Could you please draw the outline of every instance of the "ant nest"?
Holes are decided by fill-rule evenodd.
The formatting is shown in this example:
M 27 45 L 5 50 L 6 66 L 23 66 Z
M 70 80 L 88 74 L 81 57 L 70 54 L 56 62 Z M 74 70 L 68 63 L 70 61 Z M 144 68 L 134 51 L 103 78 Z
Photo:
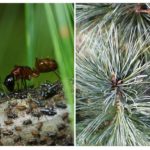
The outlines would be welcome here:
M 42 84 L 39 88 L 28 88 L 27 90 L 23 90 L 11 93 L 7 95 L 3 94 L 0 99 L 0 116 L 1 114 L 0 121 L 0 145 L 10 146 L 13 145 L 50 145 L 73 145 L 73 136 L 70 124 L 68 109 L 60 83 L 51 84 L 46 82 Z

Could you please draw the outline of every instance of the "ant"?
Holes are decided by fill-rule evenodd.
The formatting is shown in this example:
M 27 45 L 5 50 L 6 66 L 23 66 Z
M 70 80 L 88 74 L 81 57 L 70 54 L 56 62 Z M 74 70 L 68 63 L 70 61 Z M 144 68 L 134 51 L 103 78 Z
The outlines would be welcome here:
M 36 77 L 39 76 L 35 73 L 33 71 L 30 67 L 26 66 L 15 66 L 14 68 L 9 75 L 7 75 L 5 79 L 4 84 L 7 88 L 9 91 L 13 91 L 14 90 L 15 82 L 15 81 L 20 80 L 21 80 L 21 82 L 25 87 L 26 89 L 26 80 L 30 80 L 32 77 Z
M 41 59 L 36 58 L 35 67 L 35 69 L 31 69 L 30 67 L 26 66 L 15 66 L 13 70 L 11 71 L 9 75 L 7 75 L 4 81 L 4 84 L 6 87 L 10 92 L 14 91 L 15 83 L 15 81 L 21 80 L 22 86 L 23 84 L 26 89 L 27 87 L 26 80 L 31 80 L 31 78 L 39 77 L 40 73 L 44 73 L 54 71 L 57 69 L 57 64 L 55 60 L 49 58 L 45 58 Z M 18 88 L 19 90 L 19 85 Z

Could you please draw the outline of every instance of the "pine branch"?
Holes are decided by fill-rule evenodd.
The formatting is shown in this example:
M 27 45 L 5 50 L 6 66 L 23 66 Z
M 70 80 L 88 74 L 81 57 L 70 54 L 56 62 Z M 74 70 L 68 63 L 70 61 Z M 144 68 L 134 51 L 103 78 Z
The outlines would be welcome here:
M 134 39 L 135 34 L 135 30 L 132 29 L 128 41 L 117 32 L 119 32 L 117 28 L 115 28 L 115 24 L 112 24 L 109 31 L 106 30 L 105 32 L 99 27 L 95 33 L 94 31 L 95 36 L 90 36 L 91 38 L 85 40 L 85 45 L 81 45 L 86 49 L 77 55 L 77 86 L 83 94 L 77 98 L 77 113 L 80 118 L 78 118 L 77 125 L 80 129 L 80 133 L 78 130 L 77 143 L 80 145 L 144 145 L 150 145 L 149 138 L 150 140 L 150 133 L 149 129 L 150 125 L 149 117 L 150 105 L 150 96 L 146 95 L 149 88 L 150 78 L 147 70 L 150 68 L 150 62 L 144 62 L 141 56 L 149 49 L 148 44 L 148 36 L 145 36 L 145 40 L 143 41 L 142 37 L 137 40 Z M 93 30 L 92 29 L 89 33 L 93 34 Z
M 149 24 L 150 17 L 149 12 L 150 14 L 150 9 L 149 4 L 138 3 L 138 4 L 114 4 L 106 4 L 103 3 L 99 4 L 77 4 L 77 19 L 76 17 L 78 27 L 81 31 L 82 32 L 96 29 L 100 27 L 103 28 L 107 27 L 108 29 L 111 25 L 112 21 L 115 23 L 115 27 L 116 26 L 120 25 L 122 33 L 125 34 L 126 37 L 128 37 L 131 32 L 131 29 L 134 27 L 136 31 L 136 33 L 135 37 L 140 37 L 144 34 L 150 33 L 150 22 Z

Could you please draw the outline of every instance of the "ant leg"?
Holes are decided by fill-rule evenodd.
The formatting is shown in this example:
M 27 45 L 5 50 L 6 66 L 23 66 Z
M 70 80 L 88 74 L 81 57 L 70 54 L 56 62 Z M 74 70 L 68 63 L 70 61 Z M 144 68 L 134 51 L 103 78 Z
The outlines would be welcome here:
M 21 82 L 22 80 L 22 88 L 23 90 L 26 89 L 26 81 L 25 83 L 26 80 L 22 78 Z
M 22 79 L 23 90 L 24 89 L 28 88 L 27 87 L 26 84 L 26 80 L 24 79 Z
M 17 82 L 17 89 L 19 92 L 19 81 L 15 81 Z
M 54 72 L 58 78 L 59 79 L 61 79 L 59 75 L 55 70 Z
M 24 87 L 24 83 L 22 78 L 21 80 L 21 89 L 25 88 Z
M 24 81 L 25 89 L 27 89 L 27 83 L 25 79 Z

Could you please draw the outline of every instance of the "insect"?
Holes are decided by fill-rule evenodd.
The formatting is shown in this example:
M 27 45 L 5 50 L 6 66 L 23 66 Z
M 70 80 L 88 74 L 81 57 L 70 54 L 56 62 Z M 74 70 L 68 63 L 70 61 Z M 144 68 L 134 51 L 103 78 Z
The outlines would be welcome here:
M 11 130 L 7 129 L 2 131 L 3 136 L 8 136 L 13 135 L 13 132 Z
M 23 123 L 23 125 L 27 125 L 32 124 L 32 122 L 29 118 L 27 121 L 26 119 Z
M 55 108 L 43 108 L 45 109 L 41 109 L 41 113 L 43 113 L 45 115 L 52 116 L 58 113 L 53 109 Z
M 66 137 L 66 131 L 62 130 L 61 129 L 58 133 L 57 137 L 58 139 L 62 139 Z
M 66 127 L 66 125 L 62 123 L 62 124 L 57 125 L 57 127 L 59 131 L 65 129 Z
M 50 131 L 48 132 L 47 133 L 47 137 L 55 138 L 57 135 L 57 133 L 55 132 Z
M 22 128 L 19 126 L 15 126 L 15 130 L 18 131 L 22 131 Z
M 42 96 L 45 100 L 46 99 L 55 95 L 56 95 L 61 88 L 61 84 L 58 82 L 57 82 L 53 84 L 52 84 L 48 82 L 44 83 L 40 86 L 41 91 L 40 89 L 41 98 Z
M 1 140 L 0 141 L 0 146 L 3 146 L 3 144 Z
M 67 107 L 67 105 L 63 102 L 57 102 L 56 105 L 56 107 L 64 109 L 68 108 Z
M 7 75 L 5 79 L 4 84 L 7 88 L 9 91 L 14 91 L 15 83 L 15 81 L 21 80 L 21 84 L 25 87 L 23 88 L 27 88 L 26 80 L 30 80 L 32 77 L 36 77 L 39 75 L 35 73 L 30 67 L 26 66 L 15 66 L 14 68 L 9 75 Z M 17 84 L 18 88 L 19 90 L 19 84 Z
M 34 111 L 32 112 L 32 116 L 39 118 L 37 119 L 39 120 L 42 114 L 40 113 L 42 112 Z
M 39 131 L 35 130 L 32 130 L 31 132 L 34 137 L 40 137 L 40 135 Z
M 33 69 L 27 66 L 15 66 L 11 72 L 7 75 L 4 81 L 4 84 L 9 91 L 12 92 L 14 91 L 15 86 L 15 82 L 21 80 L 21 84 L 25 89 L 27 88 L 27 84 L 26 82 L 27 80 L 31 80 L 31 78 L 39 77 L 40 73 L 44 73 L 54 71 L 58 68 L 58 66 L 55 60 L 49 58 L 45 58 L 41 59 L 36 58 L 35 64 L 35 68 Z M 19 84 L 17 84 L 18 88 L 19 90 Z M 55 72 L 57 76 L 59 75 Z
M 9 106 L 5 109 L 4 110 L 9 120 L 10 119 L 14 119 L 18 117 L 18 114 L 14 111 L 12 110 L 12 106 L 11 105 L 7 105 Z
M 43 126 L 43 122 L 39 122 L 36 127 L 38 131 L 41 131 Z
M 55 140 L 48 140 L 47 142 L 47 146 L 56 146 Z
M 27 107 L 24 105 L 17 105 L 16 108 L 17 109 L 20 111 L 22 111 L 26 110 Z
M 9 102 L 9 106 L 12 107 L 14 107 L 18 104 L 17 101 L 11 101 L 13 102 Z
M 14 123 L 11 119 L 7 120 L 3 122 L 7 125 L 10 125 Z
M 45 102 L 43 102 L 39 100 L 34 100 L 32 101 L 36 103 L 38 107 L 45 107 Z
M 43 145 L 47 143 L 48 139 L 48 137 L 46 136 L 42 137 L 40 139 L 40 144 Z
M 38 144 L 38 142 L 37 138 L 32 138 L 28 140 L 27 145 L 34 145 Z
M 16 135 L 14 138 L 14 143 L 16 143 L 22 140 L 21 136 L 20 135 Z
M 66 112 L 61 115 L 63 116 L 61 116 L 63 120 L 64 120 L 68 119 L 69 115 L 69 114 L 70 113 Z
M 7 115 L 8 118 L 13 119 L 18 118 L 18 115 L 14 112 L 10 111 L 12 112 L 8 112 Z

